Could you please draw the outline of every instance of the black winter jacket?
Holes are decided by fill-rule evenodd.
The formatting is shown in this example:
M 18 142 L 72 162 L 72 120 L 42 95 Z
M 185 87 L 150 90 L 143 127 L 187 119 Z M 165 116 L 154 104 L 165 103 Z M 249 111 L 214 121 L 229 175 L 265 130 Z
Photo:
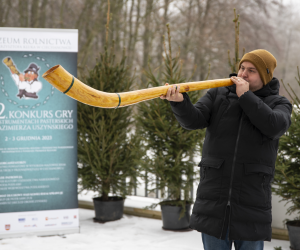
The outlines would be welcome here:
M 227 229 L 229 227 L 229 240 L 237 240 L 256 241 L 261 240 L 270 241 L 272 232 L 271 225 L 272 220 L 271 207 L 271 183 L 273 179 L 279 139 L 287 130 L 291 123 L 290 117 L 292 109 L 292 105 L 285 97 L 279 96 L 279 81 L 274 77 L 270 82 L 261 89 L 255 92 L 248 91 L 239 98 L 236 94 L 236 85 L 211 89 L 194 105 L 190 101 L 188 94 L 184 93 L 184 102 L 170 102 L 173 111 L 178 121 L 183 128 L 190 130 L 207 128 L 202 153 L 202 159 L 200 163 L 200 183 L 198 187 L 196 199 L 190 221 L 190 228 L 224 240 Z

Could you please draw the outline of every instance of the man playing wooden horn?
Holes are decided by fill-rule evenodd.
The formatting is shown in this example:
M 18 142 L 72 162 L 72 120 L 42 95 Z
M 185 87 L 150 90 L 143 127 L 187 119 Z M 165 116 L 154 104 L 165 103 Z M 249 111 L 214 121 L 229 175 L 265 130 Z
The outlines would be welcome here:
M 197 195 L 190 221 L 190 227 L 202 233 L 202 239 L 205 250 L 226 250 L 231 248 L 233 241 L 235 249 L 244 250 L 248 249 L 255 250 L 263 250 L 263 241 L 271 241 L 272 230 L 271 225 L 272 220 L 271 201 L 271 183 L 273 179 L 279 139 L 288 129 L 291 123 L 290 117 L 292 109 L 292 105 L 285 97 L 279 96 L 280 82 L 272 75 L 276 65 L 276 60 L 272 54 L 265 50 L 255 50 L 244 55 L 239 65 L 238 75 L 231 75 L 231 80 L 235 85 L 211 89 L 193 105 L 187 93 L 179 93 L 180 87 L 171 86 L 166 95 L 160 98 L 169 100 L 175 116 L 182 127 L 189 130 L 206 128 L 206 134 L 202 152 L 202 159 L 200 163 L 200 183 L 197 191 Z

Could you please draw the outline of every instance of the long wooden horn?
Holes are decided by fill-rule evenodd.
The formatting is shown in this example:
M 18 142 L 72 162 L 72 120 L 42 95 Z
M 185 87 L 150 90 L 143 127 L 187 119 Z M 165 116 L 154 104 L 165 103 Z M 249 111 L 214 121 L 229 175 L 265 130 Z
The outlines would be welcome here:
M 78 101 L 92 106 L 104 108 L 115 108 L 127 106 L 148 100 L 156 98 L 162 95 L 166 95 L 168 88 L 173 85 L 157 87 L 120 93 L 108 93 L 97 90 L 88 86 L 77 79 L 67 71 L 60 65 L 56 65 L 44 73 L 42 76 L 45 79 L 60 91 Z M 187 92 L 199 90 L 212 88 L 229 86 L 234 83 L 228 78 L 226 79 L 222 79 L 205 81 L 181 83 L 176 85 L 180 85 L 180 92 Z

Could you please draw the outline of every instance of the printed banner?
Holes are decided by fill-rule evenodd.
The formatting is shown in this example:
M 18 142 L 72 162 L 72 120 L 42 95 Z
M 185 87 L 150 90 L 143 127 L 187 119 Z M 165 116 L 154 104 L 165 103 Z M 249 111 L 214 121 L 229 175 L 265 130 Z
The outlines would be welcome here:
M 58 216 L 61 209 L 61 220 L 69 214 L 63 211 L 78 210 L 77 186 L 77 108 L 76 101 L 64 95 L 42 78 L 42 74 L 55 65 L 59 64 L 76 77 L 77 68 L 78 30 L 0 28 L 0 143 L 0 216 L 9 213 L 5 218 L 11 218 L 12 222 L 0 219 L 0 238 L 7 233 L 20 232 L 23 224 L 22 217 L 26 221 L 26 211 L 31 215 L 33 210 L 39 215 L 38 211 L 47 211 L 47 218 Z M 27 227 L 23 228 L 24 232 L 29 230 L 34 231 L 45 230 L 45 223 L 40 222 L 44 215 L 35 217 L 37 221 L 29 223 Z M 78 229 L 78 211 L 75 220 L 69 226 Z M 56 229 L 66 226 L 55 222 L 51 227 Z M 51 216 L 51 210 L 55 215 Z

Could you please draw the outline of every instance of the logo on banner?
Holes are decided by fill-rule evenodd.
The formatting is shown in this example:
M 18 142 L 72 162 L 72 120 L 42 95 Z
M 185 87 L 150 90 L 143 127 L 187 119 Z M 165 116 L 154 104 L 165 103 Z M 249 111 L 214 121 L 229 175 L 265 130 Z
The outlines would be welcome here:
M 78 218 L 76 217 L 78 216 L 74 215 L 74 219 Z
M 51 220 L 57 220 L 59 218 L 57 217 L 51 217 L 53 218 L 46 217 L 45 219 L 46 221 Z
M 58 224 L 47 224 L 44 226 L 56 226 Z
M 37 225 L 35 224 L 33 225 L 24 225 L 25 228 L 32 227 L 37 227 Z
M 19 218 L 18 221 L 21 222 L 25 222 L 25 218 Z
M 72 222 L 62 222 L 61 225 L 72 225 L 74 223 Z
M 8 225 L 5 225 L 5 230 L 8 230 L 6 231 L 10 230 L 10 224 L 6 224 Z
M 46 69 L 50 68 L 50 65 L 48 64 L 46 59 L 39 56 L 35 56 L 34 54 L 26 54 L 21 57 L 21 53 L 18 59 L 18 56 L 14 56 L 14 60 L 11 56 L 6 56 L 2 58 L 2 62 L 7 68 L 7 72 L 3 72 L 6 76 L 4 77 L 0 74 L 1 85 L 0 85 L 2 93 L 7 100 L 7 101 L 21 109 L 34 109 L 38 107 L 43 104 L 46 104 L 51 97 L 53 96 L 54 92 L 54 87 L 47 84 L 45 90 L 41 81 L 39 80 L 40 76 L 41 68 Z M 17 68 L 23 68 L 23 72 Z

